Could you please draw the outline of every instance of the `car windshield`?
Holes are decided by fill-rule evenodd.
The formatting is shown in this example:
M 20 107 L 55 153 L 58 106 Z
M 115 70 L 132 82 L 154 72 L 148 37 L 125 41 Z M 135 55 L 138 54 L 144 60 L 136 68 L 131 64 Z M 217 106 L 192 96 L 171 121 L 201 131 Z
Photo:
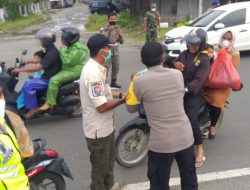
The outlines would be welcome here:
M 200 27 L 205 27 L 212 22 L 219 16 L 223 13 L 225 12 L 221 10 L 211 10 L 195 20 L 191 23 L 190 24 L 189 26 Z

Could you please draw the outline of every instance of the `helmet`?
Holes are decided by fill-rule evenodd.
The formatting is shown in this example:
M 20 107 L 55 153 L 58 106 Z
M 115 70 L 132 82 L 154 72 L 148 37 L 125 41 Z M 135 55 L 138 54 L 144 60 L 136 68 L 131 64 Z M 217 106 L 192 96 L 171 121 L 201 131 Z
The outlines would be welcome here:
M 61 39 L 64 44 L 69 47 L 79 40 L 80 36 L 80 32 L 79 29 L 78 29 L 74 27 L 65 27 L 61 29 L 62 33 Z
M 197 29 L 195 33 L 196 33 L 196 34 L 200 39 L 201 43 L 200 44 L 200 49 L 203 50 L 205 49 L 207 42 L 207 33 L 204 29 L 200 28 L 198 29 Z
M 184 36 L 184 40 L 186 41 L 186 44 L 200 44 L 201 42 L 200 38 L 198 37 L 196 33 L 190 33 Z
M 42 47 L 47 48 L 53 44 L 56 40 L 56 36 L 54 32 L 48 28 L 44 28 L 46 29 L 41 29 L 41 30 L 37 32 L 35 37 L 38 39 L 40 39 Z

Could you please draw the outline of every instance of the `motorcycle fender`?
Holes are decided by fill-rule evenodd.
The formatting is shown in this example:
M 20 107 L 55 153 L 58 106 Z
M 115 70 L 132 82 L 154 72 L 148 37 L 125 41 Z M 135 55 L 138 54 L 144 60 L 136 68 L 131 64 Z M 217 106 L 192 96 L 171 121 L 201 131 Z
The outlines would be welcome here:
M 62 98 L 59 100 L 59 104 L 60 106 L 75 105 L 79 103 L 80 103 L 80 99 L 79 96 L 75 95 L 70 95 L 66 96 Z
M 123 126 L 121 128 L 119 131 L 119 133 L 123 133 L 125 131 L 129 129 L 137 128 L 141 128 L 142 129 L 146 132 L 148 132 L 149 129 L 148 124 L 146 118 L 142 118 L 138 116 L 137 116 Z
M 45 170 L 50 172 L 55 173 L 59 175 L 63 175 L 73 180 L 73 177 L 66 163 L 62 157 L 58 157 L 57 159 L 53 161 L 54 162 L 50 164 Z

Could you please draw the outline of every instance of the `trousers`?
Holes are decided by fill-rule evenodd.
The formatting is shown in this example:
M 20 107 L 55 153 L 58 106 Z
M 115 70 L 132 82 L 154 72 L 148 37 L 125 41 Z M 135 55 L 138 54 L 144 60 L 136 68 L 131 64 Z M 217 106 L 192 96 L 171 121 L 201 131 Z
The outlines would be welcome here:
M 27 80 L 24 84 L 23 89 L 24 103 L 26 108 L 29 109 L 38 109 L 37 96 L 37 92 L 41 90 L 47 89 L 48 85 L 48 80 L 46 79 L 33 79 L 31 80 Z
M 117 77 L 119 70 L 119 63 L 120 65 L 119 60 L 119 55 L 113 55 L 111 60 L 109 62 L 105 63 L 105 66 L 107 70 L 107 77 L 108 79 L 108 75 L 110 68 L 111 67 L 112 67 L 111 72 L 111 79 L 116 80 L 117 78 Z
M 91 190 L 107 190 L 111 188 L 113 186 L 114 182 L 114 176 L 113 171 L 116 153 L 115 152 L 115 147 L 114 132 L 108 136 L 103 138 L 93 139 L 86 138 L 88 149 L 90 153 L 90 161 L 92 166 L 91 177 L 92 181 L 90 187 Z
M 157 153 L 149 150 L 148 157 L 148 175 L 147 173 L 150 183 L 150 190 L 169 190 L 170 188 L 169 186 L 170 172 L 173 161 L 175 159 L 177 163 L 179 169 L 181 181 L 181 189 L 184 190 L 198 190 L 197 175 L 196 173 L 195 162 L 194 147 L 192 144 L 192 146 L 186 149 L 173 153 Z
M 198 120 L 198 116 L 200 108 L 205 101 L 204 100 L 200 93 L 194 95 L 192 94 L 186 94 L 184 97 L 184 106 L 185 112 L 188 117 L 192 127 L 194 139 L 195 140 L 194 144 L 197 145 L 203 144 L 202 143 L 202 137 Z

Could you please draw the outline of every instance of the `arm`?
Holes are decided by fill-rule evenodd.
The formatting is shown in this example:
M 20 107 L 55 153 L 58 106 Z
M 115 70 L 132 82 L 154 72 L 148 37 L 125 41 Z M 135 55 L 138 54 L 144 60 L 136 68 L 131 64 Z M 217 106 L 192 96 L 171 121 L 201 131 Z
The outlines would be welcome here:
M 118 30 L 119 39 L 118 40 L 120 44 L 123 44 L 124 42 L 123 33 L 120 27 Z
M 39 63 L 37 64 L 33 67 L 21 68 L 17 68 L 13 69 L 12 73 L 16 74 L 22 72 L 26 72 L 30 73 L 35 72 L 39 70 L 43 69 L 43 66 Z
M 122 99 L 118 99 L 108 102 L 105 103 L 101 105 L 96 108 L 99 113 L 103 113 L 113 109 L 126 102 L 124 101 L 127 99 L 123 98 Z
M 240 62 L 240 52 L 236 51 L 238 52 L 235 52 L 232 56 L 232 61 L 233 65 L 237 68 L 239 66 Z
M 146 12 L 144 19 L 144 32 L 146 32 L 147 24 L 147 14 Z
M 157 19 L 159 30 L 160 32 L 160 24 L 161 18 L 159 13 L 157 11 Z

